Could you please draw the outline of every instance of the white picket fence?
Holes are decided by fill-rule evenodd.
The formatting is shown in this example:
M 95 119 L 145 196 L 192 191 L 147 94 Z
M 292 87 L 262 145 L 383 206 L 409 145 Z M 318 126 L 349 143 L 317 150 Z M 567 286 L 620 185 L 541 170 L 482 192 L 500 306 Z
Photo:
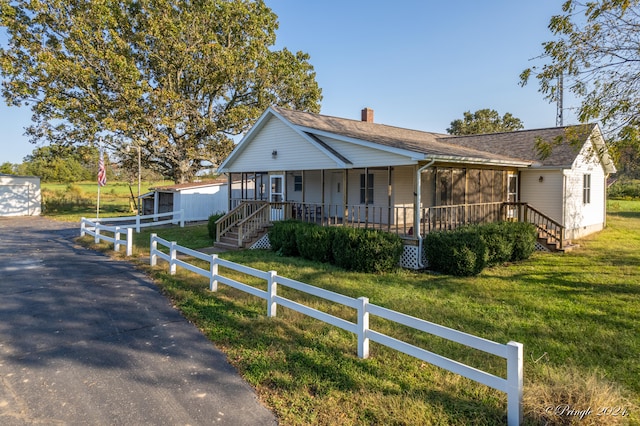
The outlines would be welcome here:
M 119 251 L 122 244 L 126 246 L 126 256 L 132 256 L 133 234 L 133 228 L 121 226 L 112 226 L 104 225 L 98 222 L 93 222 L 85 218 L 82 218 L 80 228 L 80 236 L 83 237 L 87 234 L 94 236 L 94 240 L 97 245 L 102 240 L 110 242 L 114 244 L 114 251 Z M 104 231 L 112 234 L 114 236 L 109 236 L 102 233 Z M 121 239 L 122 233 L 126 233 L 126 239 Z
M 506 344 L 501 344 L 369 303 L 368 297 L 361 297 L 356 299 L 277 275 L 276 271 L 266 272 L 221 259 L 215 254 L 209 255 L 183 247 L 152 234 L 150 240 L 150 265 L 156 266 L 158 257 L 168 262 L 171 275 L 175 273 L 178 266 L 208 278 L 211 291 L 217 291 L 219 283 L 229 286 L 266 300 L 268 317 L 275 317 L 278 305 L 288 308 L 335 326 L 357 335 L 357 352 L 359 357 L 365 359 L 369 357 L 369 342 L 373 341 L 506 393 L 507 397 L 507 413 L 508 425 L 519 425 L 522 421 L 523 361 L 523 344 L 513 341 Z M 369 319 L 371 315 L 375 316 L 488 353 L 505 359 L 507 364 L 506 379 L 466 365 L 378 332 L 369 328 Z M 277 290 L 279 285 L 294 289 L 355 309 L 357 313 L 357 322 L 353 323 L 343 319 L 309 307 L 278 295 Z M 220 266 L 265 280 L 268 284 L 265 291 L 218 274 Z M 176 257 L 179 253 L 209 262 L 209 270 L 202 269 Z M 168 254 L 158 250 L 158 244 L 169 248 Z

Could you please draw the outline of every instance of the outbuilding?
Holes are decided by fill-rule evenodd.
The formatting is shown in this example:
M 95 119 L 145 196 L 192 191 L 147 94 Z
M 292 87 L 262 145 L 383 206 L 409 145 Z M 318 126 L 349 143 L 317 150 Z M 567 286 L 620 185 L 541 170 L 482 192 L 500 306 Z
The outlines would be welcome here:
M 183 210 L 185 221 L 198 221 L 207 220 L 210 215 L 228 211 L 228 183 L 226 178 L 165 186 L 152 188 L 152 192 L 142 196 L 143 210 L 144 215 L 172 212 Z
M 18 176 L 14 175 L 0 174 L 0 216 L 32 216 L 41 214 L 41 201 L 40 178 L 35 176 Z

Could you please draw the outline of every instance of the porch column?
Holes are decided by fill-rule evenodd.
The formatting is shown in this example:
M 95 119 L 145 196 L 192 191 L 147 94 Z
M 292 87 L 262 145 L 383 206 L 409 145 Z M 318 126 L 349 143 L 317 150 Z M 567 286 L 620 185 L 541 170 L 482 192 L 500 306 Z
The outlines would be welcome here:
M 344 169 L 343 172 L 343 206 L 344 210 L 343 219 L 343 223 L 347 224 L 348 220 L 348 179 L 349 169 Z
M 324 225 L 325 209 L 325 169 L 321 169 L 321 207 L 320 211 L 321 217 L 321 224 Z
M 392 183 L 391 170 L 391 166 L 387 167 L 388 189 L 388 211 L 387 228 L 387 232 L 391 232 L 391 223 L 393 214 L 392 191 Z M 379 219 L 382 220 L 382 218 Z M 395 219 L 394 222 L 395 224 Z
M 232 197 L 233 191 L 232 184 L 233 180 L 232 177 L 232 173 L 228 173 L 227 177 L 228 199 L 228 211 L 232 210 L 231 204 L 232 206 Z

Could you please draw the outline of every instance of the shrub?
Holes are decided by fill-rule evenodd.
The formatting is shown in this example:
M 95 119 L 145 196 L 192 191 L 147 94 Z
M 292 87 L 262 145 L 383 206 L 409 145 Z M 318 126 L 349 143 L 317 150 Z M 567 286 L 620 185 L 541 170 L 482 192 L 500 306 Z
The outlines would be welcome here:
M 403 249 L 402 240 L 396 235 L 374 230 L 347 228 L 335 228 L 332 249 L 334 261 L 336 265 L 348 270 L 377 273 L 390 271 L 397 268 Z
M 437 232 L 428 234 L 425 239 L 425 253 L 431 268 L 437 271 L 451 275 L 464 276 L 470 276 L 479 274 L 484 268 L 486 264 L 487 254 L 487 247 L 477 227 L 465 227 L 450 231 Z
M 315 225 L 295 220 L 286 220 L 284 221 L 279 221 L 274 223 L 268 234 L 269 240 L 272 250 L 283 256 L 299 256 L 300 254 L 297 243 L 296 234 L 306 227 L 313 226 Z
M 207 225 L 208 233 L 209 237 L 213 240 L 215 241 L 217 236 L 216 233 L 217 233 L 216 228 L 216 221 L 225 215 L 225 213 L 219 212 L 213 214 L 209 216 Z
M 301 256 L 307 259 L 320 262 L 325 262 L 333 263 L 332 245 L 334 236 L 334 227 L 325 227 L 317 225 L 300 227 L 296 235 L 296 242 L 298 250 Z
M 537 232 L 536 228 L 533 224 L 524 222 L 504 222 L 505 232 L 509 235 L 509 239 L 513 241 L 513 248 L 510 260 L 513 261 L 518 261 L 527 259 L 532 255 L 535 250 L 535 244 L 537 240 Z
M 487 248 L 487 265 L 493 265 L 509 261 L 511 260 L 514 248 L 514 240 L 509 230 L 512 222 L 497 222 L 478 226 L 478 230 Z

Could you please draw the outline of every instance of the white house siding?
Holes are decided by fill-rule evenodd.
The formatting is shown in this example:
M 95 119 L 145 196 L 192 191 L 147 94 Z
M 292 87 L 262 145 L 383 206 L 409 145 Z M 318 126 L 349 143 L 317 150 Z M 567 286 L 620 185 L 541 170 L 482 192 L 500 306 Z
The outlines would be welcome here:
M 606 176 L 600 163 L 587 143 L 577 157 L 572 168 L 565 171 L 566 182 L 565 199 L 565 218 L 566 236 L 570 239 L 578 239 L 585 235 L 601 230 L 605 222 L 605 184 Z M 590 195 L 590 202 L 585 204 L 583 197 L 584 174 L 589 174 L 591 178 Z
M 351 161 L 354 167 L 362 167 L 391 166 L 413 164 L 416 162 L 411 160 L 406 156 L 382 150 L 341 141 L 332 138 L 324 137 L 320 137 L 325 143 L 350 161 Z
M 322 180 L 321 171 L 317 170 L 313 170 L 311 171 L 301 171 L 287 172 L 286 177 L 286 196 L 288 201 L 296 202 L 317 203 L 322 203 Z M 303 181 L 302 190 L 300 191 L 295 190 L 295 175 L 302 176 Z
M 296 170 L 305 170 L 329 168 L 335 168 L 337 163 L 277 118 L 272 116 L 251 142 L 233 162 L 228 165 L 228 172 L 265 171 Z M 278 154 L 273 158 L 274 150 Z
M 562 224 L 564 219 L 562 214 L 564 177 L 561 170 L 528 169 L 520 171 L 519 180 L 520 201 L 525 202 L 557 222 Z M 539 180 L 542 176 L 542 181 Z
M 415 195 L 414 197 L 415 179 L 415 174 L 416 168 L 412 166 L 407 167 L 395 167 L 392 171 L 393 193 L 393 202 L 396 209 L 395 213 L 396 217 L 393 218 L 393 222 L 398 224 L 407 223 L 413 223 L 415 214 L 414 209 Z
M 40 180 L 38 177 L 26 176 L 1 175 L 0 178 L 0 216 L 32 216 L 41 214 L 41 201 Z

